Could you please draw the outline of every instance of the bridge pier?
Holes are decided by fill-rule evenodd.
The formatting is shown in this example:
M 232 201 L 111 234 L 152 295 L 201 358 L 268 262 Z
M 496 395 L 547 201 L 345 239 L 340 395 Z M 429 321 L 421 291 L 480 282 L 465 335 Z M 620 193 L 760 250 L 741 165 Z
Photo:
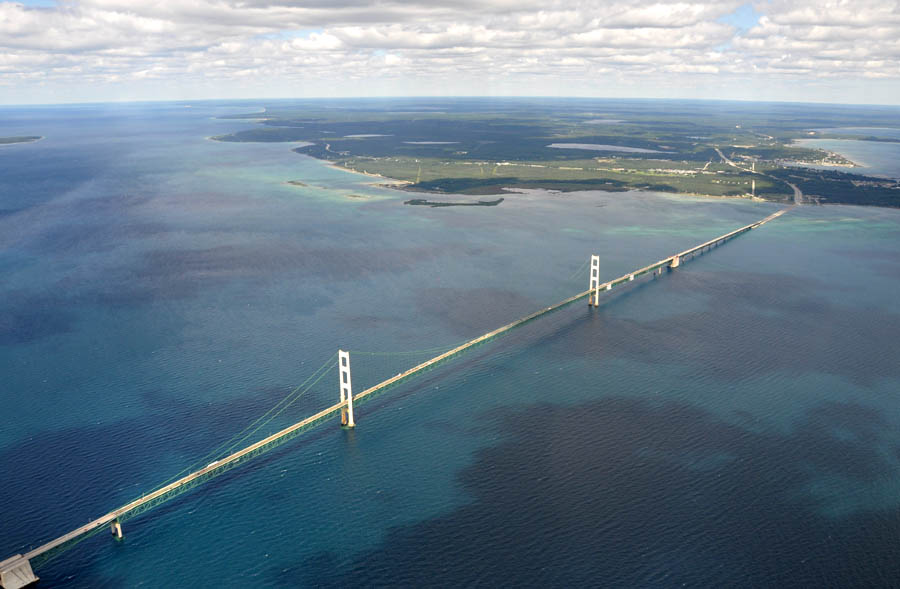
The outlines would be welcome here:
M 676 268 L 680 266 L 681 262 L 680 256 L 674 256 L 671 260 L 669 266 L 669 268 Z
M 350 428 L 355 427 L 353 411 L 353 402 L 351 376 L 350 371 L 349 352 L 341 350 L 339 350 L 338 354 L 340 385 L 340 399 L 341 403 L 346 402 L 347 404 L 341 408 L 341 425 Z
M 117 519 L 111 522 L 110 529 L 112 536 L 117 540 L 122 540 L 124 536 L 122 526 L 120 521 Z
M 31 567 L 29 560 L 19 554 L 0 562 L 0 589 L 20 589 L 37 582 L 39 578 L 35 576 Z
M 591 255 L 590 267 L 589 290 L 593 290 L 593 294 L 589 298 L 589 306 L 593 306 L 595 307 L 599 306 L 599 255 Z

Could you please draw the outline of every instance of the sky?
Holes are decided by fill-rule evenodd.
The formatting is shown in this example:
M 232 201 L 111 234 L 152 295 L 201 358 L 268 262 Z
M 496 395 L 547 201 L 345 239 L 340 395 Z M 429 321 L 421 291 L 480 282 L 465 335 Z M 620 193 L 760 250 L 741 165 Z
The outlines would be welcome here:
M 724 99 L 886 104 L 900 104 L 900 0 L 770 0 L 750 3 L 740 0 L 442 0 L 33 0 L 22 2 L 0 2 L 0 104 L 22 104 L 140 100 L 386 96 L 566 96 Z

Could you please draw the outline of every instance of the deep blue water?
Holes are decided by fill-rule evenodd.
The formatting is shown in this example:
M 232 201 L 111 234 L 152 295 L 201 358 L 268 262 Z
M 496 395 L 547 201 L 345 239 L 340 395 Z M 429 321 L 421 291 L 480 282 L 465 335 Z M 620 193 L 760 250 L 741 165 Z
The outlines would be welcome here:
M 98 534 L 37 569 L 43 587 L 403 585 L 782 586 L 896 586 L 900 577 L 900 334 L 900 212 L 881 208 L 801 207 L 672 273 L 615 291 L 594 311 L 581 303 L 533 323 L 358 406 L 356 431 L 326 423 L 267 454 L 125 524 L 123 543 Z M 773 212 L 774 204 L 636 193 L 511 194 L 499 207 L 404 207 L 409 198 L 290 151 L 290 144 L 216 143 L 206 138 L 253 125 L 214 117 L 260 106 L 204 103 L 6 109 L 0 115 L 3 135 L 44 135 L 43 141 L 0 148 L 0 473 L 0 558 L 23 551 L 105 513 L 199 462 L 284 397 L 341 347 L 350 349 L 357 391 L 430 356 L 424 349 L 453 345 L 585 289 L 588 255 L 601 253 L 603 277 L 613 277 Z M 337 400 L 337 377 L 333 372 L 253 436 L 260 437 Z

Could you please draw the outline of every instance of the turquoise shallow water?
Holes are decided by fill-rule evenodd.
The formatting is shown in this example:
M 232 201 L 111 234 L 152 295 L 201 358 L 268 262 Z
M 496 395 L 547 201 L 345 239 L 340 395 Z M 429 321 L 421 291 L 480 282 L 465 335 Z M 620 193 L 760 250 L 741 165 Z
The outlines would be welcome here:
M 514 332 L 359 406 L 355 432 L 324 425 L 143 516 L 125 522 L 125 541 L 93 537 L 37 570 L 47 587 L 174 586 L 449 585 L 504 582 L 519 584 L 889 586 L 900 577 L 900 421 L 898 351 L 900 264 L 900 212 L 859 207 L 802 207 L 656 280 L 644 280 L 612 294 L 597 311 L 578 304 Z M 404 207 L 409 196 L 374 187 L 370 180 L 291 152 L 288 144 L 216 143 L 205 138 L 251 124 L 212 118 L 258 106 L 207 103 L 17 109 L 4 112 L 9 134 L 44 134 L 46 140 L 0 149 L 0 292 L 0 397 L 4 418 L 0 436 L 0 550 L 10 555 L 69 530 L 153 488 L 245 428 L 342 347 L 351 349 L 357 391 L 428 356 L 366 355 L 359 353 L 415 351 L 458 343 L 586 288 L 585 260 L 601 253 L 603 277 L 612 277 L 767 215 L 776 205 L 640 193 L 511 194 L 499 207 Z M 337 400 L 334 372 L 254 436 L 267 434 Z

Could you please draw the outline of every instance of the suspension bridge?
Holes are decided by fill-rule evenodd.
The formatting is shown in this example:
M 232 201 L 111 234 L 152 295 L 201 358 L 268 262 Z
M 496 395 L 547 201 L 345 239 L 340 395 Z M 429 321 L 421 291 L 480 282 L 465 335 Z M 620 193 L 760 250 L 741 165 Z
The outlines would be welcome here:
M 677 268 L 685 262 L 742 234 L 758 227 L 780 216 L 790 209 L 782 209 L 762 219 L 606 282 L 600 282 L 599 273 L 600 257 L 594 254 L 590 259 L 589 288 L 562 301 L 537 311 L 439 354 L 354 395 L 352 389 L 349 352 L 339 350 L 336 355 L 339 374 L 339 401 L 328 407 L 258 441 L 218 459 L 73 530 L 22 554 L 17 554 L 0 562 L 0 589 L 20 589 L 38 581 L 33 571 L 32 562 L 45 562 L 80 541 L 104 529 L 110 530 L 112 536 L 119 539 L 123 537 L 122 521 L 136 516 L 244 462 L 281 444 L 314 425 L 339 414 L 342 427 L 355 427 L 353 404 L 400 383 L 467 350 L 585 298 L 591 306 L 599 306 L 601 294 L 644 275 L 661 275 L 664 270 Z M 315 385 L 333 366 L 333 357 L 314 373 L 306 382 L 292 391 L 293 396 L 311 381 Z M 287 406 L 283 400 L 262 417 L 270 416 L 273 411 L 282 412 Z M 245 430 L 243 439 L 257 431 L 260 419 Z

